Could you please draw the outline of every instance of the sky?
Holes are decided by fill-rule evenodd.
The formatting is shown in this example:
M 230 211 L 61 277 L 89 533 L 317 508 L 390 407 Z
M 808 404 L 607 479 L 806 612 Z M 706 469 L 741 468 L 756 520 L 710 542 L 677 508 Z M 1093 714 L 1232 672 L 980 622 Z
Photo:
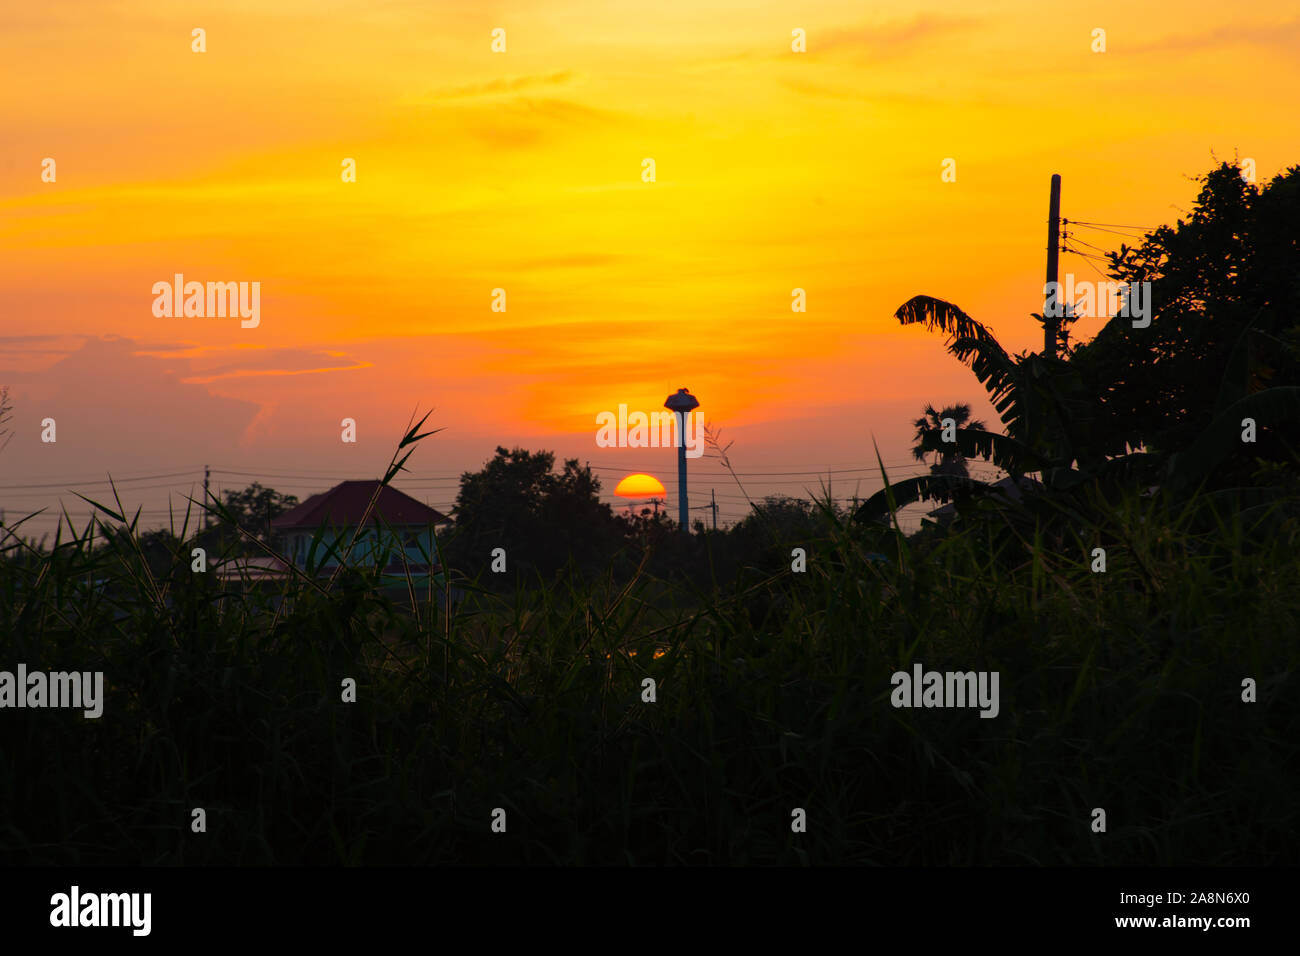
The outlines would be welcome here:
M 345 478 L 378 477 L 416 410 L 441 432 L 421 443 L 398 486 L 440 510 L 450 510 L 461 472 L 480 469 L 498 446 L 545 450 L 593 464 L 609 501 L 619 477 L 644 470 L 676 490 L 674 450 L 599 447 L 596 416 L 623 406 L 652 413 L 681 386 L 700 399 L 699 415 L 721 434 L 736 480 L 711 453 L 689 462 L 691 507 L 718 498 L 722 523 L 744 515 L 746 496 L 817 492 L 827 480 L 836 498 L 878 490 L 877 446 L 892 478 L 915 474 L 911 424 L 924 405 L 965 401 L 996 425 L 979 382 L 923 327 L 900 327 L 893 311 L 917 293 L 950 300 L 987 325 L 1010 351 L 1039 348 L 1049 177 L 1061 174 L 1063 217 L 1132 227 L 1172 223 L 1191 208 L 1199 177 L 1221 159 L 1250 158 L 1261 182 L 1300 160 L 1300 127 L 1290 119 L 1300 98 L 1300 13 L 1292 2 L 931 2 L 927 3 L 520 0 L 516 2 L 49 0 L 3 7 L 0 32 L 0 383 L 10 386 L 13 437 L 0 453 L 0 502 L 7 519 L 48 507 L 26 530 L 51 531 L 58 513 L 88 513 L 73 491 L 103 499 L 110 474 L 145 527 L 163 526 L 211 467 L 214 491 L 260 482 L 304 498 Z M 257 326 L 233 316 L 157 314 L 155 284 L 185 281 L 259 283 Z M 1124 241 L 1116 232 L 1079 228 L 1075 248 L 1095 255 Z M 1095 280 L 1097 261 L 1067 252 L 1060 271 Z M 1084 340 L 1102 326 L 1100 317 L 1075 326 Z M 342 442 L 343 418 L 356 421 L 356 442 Z

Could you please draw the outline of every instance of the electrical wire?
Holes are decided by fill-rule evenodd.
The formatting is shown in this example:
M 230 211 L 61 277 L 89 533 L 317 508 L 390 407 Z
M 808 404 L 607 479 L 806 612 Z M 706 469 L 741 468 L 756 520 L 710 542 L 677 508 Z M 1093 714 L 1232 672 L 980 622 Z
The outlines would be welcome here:
M 1100 271 L 1092 261 L 1095 257 L 1089 256 L 1087 254 L 1068 249 L 1064 249 L 1063 251 L 1079 256 L 1084 259 L 1085 262 L 1098 276 L 1107 281 L 1113 281 Z
M 0 491 L 33 488 L 47 489 L 52 488 L 64 488 L 71 484 L 83 486 L 98 486 L 123 485 L 140 481 L 147 481 L 171 477 L 193 476 L 194 472 L 178 472 L 169 474 L 144 476 L 133 478 L 116 478 L 91 481 L 79 481 L 36 483 L 7 485 L 0 485 Z
M 1101 228 L 1108 228 L 1129 229 L 1147 232 L 1159 228 L 1154 226 L 1126 224 L 1104 223 L 1071 219 L 1063 219 L 1062 222 L 1074 225 L 1080 225 Z
M 1081 244 L 1095 251 L 1103 256 L 1109 257 L 1110 253 L 1107 250 L 1103 249 L 1076 237 L 1068 237 L 1070 242 Z

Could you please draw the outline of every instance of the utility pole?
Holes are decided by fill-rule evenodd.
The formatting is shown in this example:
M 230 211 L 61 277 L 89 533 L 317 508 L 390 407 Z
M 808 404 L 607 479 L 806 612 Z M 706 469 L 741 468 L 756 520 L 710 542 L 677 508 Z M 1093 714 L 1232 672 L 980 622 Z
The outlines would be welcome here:
M 209 499 L 210 466 L 205 464 L 204 473 L 204 503 L 205 507 L 204 518 L 204 529 L 210 527 L 210 515 L 206 507 Z
M 711 505 L 710 505 L 712 512 L 712 528 L 716 533 L 717 527 L 717 513 L 718 507 L 716 503 L 716 498 L 715 491 L 711 488 Z
M 1049 207 L 1046 283 L 1058 283 L 1058 266 L 1060 219 L 1060 201 L 1061 179 L 1060 174 L 1053 174 L 1051 178 L 1051 187 Z M 1060 315 L 1049 315 L 1045 303 L 1044 312 L 1044 357 L 1055 358 L 1058 343 L 1060 326 Z M 1058 285 L 1053 287 L 1059 292 L 1051 297 L 1054 311 L 1062 311 Z

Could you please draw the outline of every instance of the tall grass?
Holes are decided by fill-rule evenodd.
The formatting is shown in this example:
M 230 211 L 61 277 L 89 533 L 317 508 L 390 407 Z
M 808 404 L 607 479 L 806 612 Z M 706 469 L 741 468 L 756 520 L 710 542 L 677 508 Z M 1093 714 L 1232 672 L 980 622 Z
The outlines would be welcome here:
M 125 509 L 101 506 L 101 521 L 43 551 L 8 540 L 0 564 L 0 667 L 105 672 L 107 703 L 98 721 L 74 711 L 0 710 L 0 860 L 11 863 L 115 863 L 1016 864 L 1209 864 L 1294 862 L 1300 845 L 1299 672 L 1300 574 L 1294 513 L 1242 516 L 1169 506 L 1135 496 L 1066 522 L 994 513 L 945 534 L 914 537 L 856 527 L 825 506 L 816 536 L 784 542 L 734 581 L 683 582 L 651 576 L 644 555 L 629 555 L 638 571 L 592 579 L 571 573 L 500 597 L 476 586 L 483 569 L 453 568 L 440 600 L 390 596 L 371 570 L 343 569 L 330 581 L 295 576 L 276 591 L 222 587 L 213 575 L 193 573 L 185 525 L 166 574 L 151 573 Z M 889 676 L 918 660 L 931 670 L 999 670 L 1002 713 L 990 721 L 972 710 L 893 709 Z M 1107 573 L 1089 570 L 1092 547 L 1107 547 Z M 808 549 L 807 573 L 790 572 L 792 547 Z M 1259 703 L 1241 702 L 1241 679 L 1258 680 Z M 1090 831 L 1092 808 L 1106 809 L 1108 833 Z M 206 809 L 207 833 L 191 833 L 191 809 Z M 792 809 L 807 811 L 807 833 L 791 833 Z M 507 833 L 490 832 L 491 812 L 506 809 Z M 341 702 L 341 681 L 357 681 L 357 703 Z M 657 681 L 657 701 L 642 702 L 644 678 Z

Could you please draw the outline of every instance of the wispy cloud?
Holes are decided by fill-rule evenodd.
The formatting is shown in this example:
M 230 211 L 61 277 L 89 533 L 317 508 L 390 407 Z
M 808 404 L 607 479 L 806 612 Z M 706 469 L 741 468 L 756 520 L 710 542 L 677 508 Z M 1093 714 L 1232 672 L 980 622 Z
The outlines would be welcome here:
M 809 52 L 848 51 L 858 58 L 874 62 L 911 53 L 943 36 L 969 31 L 978 27 L 982 21 L 969 17 L 939 16 L 927 13 L 905 21 L 863 24 L 809 37 Z
M 1228 46 L 1241 45 L 1274 48 L 1292 57 L 1300 41 L 1300 18 L 1277 24 L 1246 24 L 1236 23 L 1200 33 L 1166 37 L 1128 49 L 1135 53 L 1176 52 L 1190 52 L 1211 49 L 1218 50 Z
M 333 349 L 311 349 L 277 348 L 252 344 L 239 344 L 227 346 L 205 346 L 184 344 L 139 347 L 131 352 L 135 356 L 158 359 L 185 360 L 187 367 L 178 380 L 185 384 L 201 385 L 228 379 L 264 376 L 287 376 L 357 370 L 372 367 L 372 362 L 354 358 L 341 351 Z
M 249 350 L 236 347 L 222 350 L 205 350 L 204 354 L 190 356 L 191 371 L 179 380 L 186 384 L 207 384 L 228 379 L 274 376 L 279 377 L 351 371 L 372 367 L 372 362 L 353 358 L 336 350 L 320 349 L 268 348 Z
M 201 386 L 182 381 L 166 360 L 137 355 L 134 340 L 116 336 L 87 336 L 81 347 L 60 359 L 18 389 L 14 401 L 38 421 L 47 416 L 58 420 L 58 442 L 42 445 L 33 430 L 7 449 L 19 471 L 31 464 L 59 474 L 85 470 L 85 461 L 107 470 L 142 467 L 161 460 L 200 459 L 205 448 L 236 444 L 245 424 L 257 411 L 258 404 L 213 394 Z
M 179 381 L 186 384 L 207 384 L 224 379 L 275 376 L 291 376 L 342 371 L 352 371 L 372 367 L 373 363 L 364 361 L 349 365 L 326 366 L 298 369 L 275 368 L 271 369 L 231 369 L 220 373 L 185 377 Z
M 581 80 L 581 75 L 569 70 L 564 70 L 546 74 L 500 77 L 489 81 L 458 86 L 433 91 L 424 98 L 431 100 L 451 100 L 514 94 L 539 88 L 558 87 L 568 86 Z
M 470 134 L 495 147 L 517 148 L 535 146 L 579 130 L 592 129 L 608 124 L 620 116 L 617 112 L 591 107 L 565 99 L 520 97 L 499 105 L 494 105 L 490 111 L 479 111 L 464 120 L 464 128 Z
M 830 56 L 843 57 L 855 63 L 877 63 L 924 50 L 940 38 L 977 29 L 984 22 L 976 18 L 960 16 L 941 16 L 927 13 L 905 20 L 865 23 L 827 30 L 809 30 L 807 36 L 807 58 L 814 59 Z M 783 38 L 782 44 L 772 48 L 747 50 L 725 56 L 706 59 L 684 68 L 686 73 L 700 73 L 772 62 L 795 63 Z

